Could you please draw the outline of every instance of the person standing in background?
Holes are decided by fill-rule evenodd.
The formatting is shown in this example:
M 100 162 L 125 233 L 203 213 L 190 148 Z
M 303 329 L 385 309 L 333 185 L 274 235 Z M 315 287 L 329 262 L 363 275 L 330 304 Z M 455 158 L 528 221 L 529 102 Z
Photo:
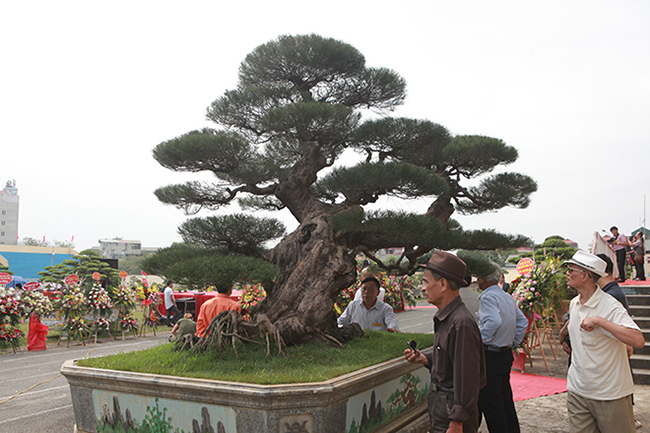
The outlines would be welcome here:
M 518 418 L 515 408 L 510 380 L 510 372 L 514 358 L 512 348 L 520 344 L 524 337 L 528 323 L 528 319 L 519 309 L 513 297 L 506 293 L 498 285 L 504 276 L 498 265 L 494 264 L 488 275 L 477 275 L 479 288 L 482 292 L 479 298 L 480 302 L 478 315 L 480 332 L 485 351 L 487 385 L 480 390 L 478 403 L 479 415 L 483 413 L 490 432 L 519 433 L 520 429 Z
M 616 226 L 612 226 L 610 229 L 612 236 L 607 242 L 610 243 L 613 250 L 616 256 L 618 273 L 618 282 L 624 282 L 627 277 L 625 268 L 626 252 L 626 246 L 628 246 L 628 239 L 624 234 L 620 233 Z
M 164 297 L 165 307 L 167 311 L 166 317 L 168 326 L 174 326 L 181 316 L 180 311 L 177 306 L 175 299 L 173 295 L 173 285 L 170 281 L 164 290 Z M 170 319 L 170 317 L 173 313 L 173 315 Z
M 633 241 L 628 240 L 629 246 L 633 249 L 634 253 L 633 261 L 636 272 L 636 276 L 633 280 L 640 281 L 646 281 L 645 274 L 644 264 L 645 260 L 645 249 L 643 235 L 640 231 L 634 237 Z

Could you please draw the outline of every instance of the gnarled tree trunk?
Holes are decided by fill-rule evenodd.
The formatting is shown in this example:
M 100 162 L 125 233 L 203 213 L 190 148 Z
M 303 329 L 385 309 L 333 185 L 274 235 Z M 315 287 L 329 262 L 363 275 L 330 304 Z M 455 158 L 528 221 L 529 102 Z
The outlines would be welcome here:
M 340 290 L 351 285 L 356 280 L 356 262 L 345 247 L 338 244 L 326 216 L 321 214 L 307 217 L 295 231 L 280 242 L 271 253 L 271 261 L 280 269 L 280 273 L 273 287 L 267 289 L 267 299 L 258 307 L 257 312 L 266 314 L 279 330 L 284 340 L 288 345 L 299 344 L 336 329 L 336 319 L 333 307 L 336 296 Z

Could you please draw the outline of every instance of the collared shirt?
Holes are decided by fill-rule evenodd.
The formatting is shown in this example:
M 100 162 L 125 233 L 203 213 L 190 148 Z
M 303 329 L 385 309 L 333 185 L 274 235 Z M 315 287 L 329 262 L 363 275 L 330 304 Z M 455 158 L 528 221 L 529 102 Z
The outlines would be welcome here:
M 432 354 L 426 355 L 431 371 L 431 382 L 449 388 L 454 388 L 454 403 L 449 413 L 449 419 L 454 421 L 465 422 L 476 408 L 479 391 L 486 383 L 485 354 L 478 327 L 475 319 L 466 307 L 459 296 L 434 315 L 434 349 Z
M 230 298 L 228 294 L 218 293 L 214 298 L 202 304 L 197 321 L 196 328 L 196 334 L 198 337 L 202 337 L 213 318 L 217 316 L 220 312 L 228 310 L 236 310 L 241 314 L 241 305 Z
M 525 316 L 519 309 L 513 297 L 505 292 L 497 285 L 492 285 L 483 291 L 479 297 L 480 303 L 478 315 L 479 319 L 479 327 L 483 344 L 500 348 L 512 347 L 520 344 L 524 337 L 528 324 L 528 320 Z
M 581 396 L 595 400 L 612 400 L 622 398 L 632 394 L 634 388 L 625 344 L 600 326 L 589 332 L 579 327 L 586 317 L 599 316 L 616 324 L 635 329 L 639 329 L 621 304 L 613 296 L 606 296 L 602 289 L 598 288 L 585 304 L 581 304 L 577 295 L 570 303 L 570 320 L 568 329 L 572 347 L 572 359 L 567 376 L 567 389 Z
M 629 305 L 625 295 L 616 281 L 613 281 L 602 287 L 602 291 L 612 296 L 622 304 L 625 308 L 629 314 Z
M 620 233 L 615 237 L 615 240 L 612 245 L 613 250 L 616 251 L 624 249 L 628 244 L 628 241 L 626 236 Z
M 346 326 L 352 323 L 358 323 L 363 330 L 369 329 L 379 331 L 385 331 L 389 328 L 399 330 L 399 323 L 392 307 L 389 305 L 377 299 L 372 307 L 368 310 L 362 301 L 351 301 L 343 313 L 337 320 L 339 326 Z

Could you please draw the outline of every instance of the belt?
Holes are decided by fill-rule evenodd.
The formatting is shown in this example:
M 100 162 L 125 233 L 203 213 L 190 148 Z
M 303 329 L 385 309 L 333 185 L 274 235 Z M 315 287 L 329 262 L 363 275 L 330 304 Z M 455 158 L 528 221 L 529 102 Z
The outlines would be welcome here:
M 454 392 L 454 388 L 452 387 L 450 388 L 441 386 L 441 385 L 434 383 L 431 384 L 432 388 L 431 388 L 433 392 L 437 392 L 440 391 L 449 393 L 453 393 Z
M 494 346 L 484 345 L 485 350 L 487 351 L 500 353 L 508 351 L 512 350 L 511 349 L 510 347 L 498 347 Z

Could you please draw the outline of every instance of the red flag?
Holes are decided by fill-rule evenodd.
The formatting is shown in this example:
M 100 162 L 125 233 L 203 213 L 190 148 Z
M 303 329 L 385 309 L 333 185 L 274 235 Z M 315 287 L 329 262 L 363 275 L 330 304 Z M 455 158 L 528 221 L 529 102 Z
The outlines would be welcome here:
M 44 234 L 43 238 L 43 242 L 47 241 L 46 240 L 46 236 Z
M 72 235 L 71 242 L 75 241 L 74 240 L 74 235 Z

